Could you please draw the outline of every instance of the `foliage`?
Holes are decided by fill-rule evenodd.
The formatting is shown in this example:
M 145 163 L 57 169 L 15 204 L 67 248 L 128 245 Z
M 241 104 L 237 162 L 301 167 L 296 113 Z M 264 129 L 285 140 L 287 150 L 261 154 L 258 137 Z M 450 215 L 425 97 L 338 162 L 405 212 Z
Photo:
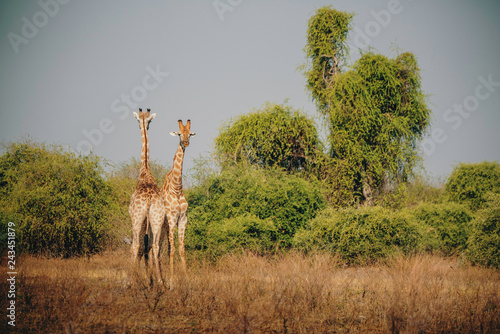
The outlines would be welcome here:
M 293 242 L 297 248 L 307 251 L 313 251 L 317 250 L 326 251 L 339 255 L 343 260 L 349 263 L 364 263 L 388 256 L 397 252 L 408 253 L 415 250 L 420 238 L 420 234 L 411 214 L 405 211 L 396 212 L 380 207 L 365 207 L 363 208 L 327 209 L 323 211 L 314 219 L 309 222 L 304 228 L 297 232 Z
M 365 201 L 370 205 L 374 204 L 373 197 L 389 182 L 406 182 L 420 161 L 417 146 L 429 124 L 430 111 L 425 102 L 425 96 L 421 89 L 419 69 L 415 57 L 410 52 L 403 53 L 392 59 L 370 52 L 364 53 L 349 71 L 332 70 L 326 71 L 334 58 L 345 58 L 345 42 L 352 14 L 340 12 L 328 7 L 324 7 L 319 9 L 309 22 L 307 45 L 305 49 L 310 62 L 304 72 L 308 80 L 307 88 L 310 90 L 319 112 L 324 116 L 328 123 L 329 134 L 330 156 L 342 166 L 349 166 L 351 171 L 344 170 L 338 177 L 346 180 L 335 182 L 346 187 L 341 192 L 352 192 L 355 198 Z M 324 77 L 327 71 L 331 76 Z
M 253 233 L 264 236 L 262 240 L 258 241 L 256 247 L 260 250 L 269 250 L 273 240 L 273 248 L 288 247 L 296 231 L 310 219 L 314 217 L 317 211 L 325 207 L 325 200 L 316 185 L 305 180 L 277 169 L 262 169 L 240 166 L 226 167 L 217 175 L 207 178 L 207 184 L 194 187 L 186 192 L 189 208 L 189 226 L 186 237 L 186 246 L 192 249 L 205 250 L 216 240 L 227 244 L 219 246 L 225 249 L 231 249 L 239 245 L 247 244 L 255 241 L 245 241 L 248 236 L 238 235 L 234 233 Z
M 203 225 L 199 223 L 189 227 L 194 229 L 191 237 L 196 240 L 195 243 L 199 248 L 203 249 L 204 257 L 214 260 L 219 258 L 223 255 L 237 251 L 249 251 L 260 254 L 264 254 L 276 247 L 277 233 L 276 227 L 272 218 L 262 219 L 252 214 L 242 214 L 231 218 L 227 218 L 215 223 Z
M 359 194 L 353 190 L 360 188 L 359 180 L 355 179 L 356 172 L 352 167 L 347 160 L 333 159 L 327 156 L 323 156 L 322 159 L 318 159 L 318 163 L 316 167 L 316 174 L 319 180 L 321 180 L 322 189 L 324 189 L 324 193 L 327 198 L 329 203 L 334 207 L 343 207 L 352 206 L 359 203 Z
M 410 180 L 406 182 L 386 184 L 381 192 L 374 199 L 376 204 L 384 207 L 399 210 L 407 208 L 414 208 L 423 203 L 443 204 L 447 202 L 447 197 L 444 190 L 444 183 L 441 181 L 422 174 L 418 174 L 413 176 Z
M 372 191 L 381 189 L 389 181 L 407 181 L 418 161 L 417 144 L 428 124 L 430 110 L 426 107 L 420 87 L 419 71 L 414 56 L 408 53 L 403 54 L 392 60 L 380 55 L 366 53 L 356 62 L 352 71 L 339 75 L 335 84 L 329 92 L 331 104 L 328 116 L 330 124 L 330 147 L 332 157 L 347 161 L 358 172 L 355 176 L 362 188 L 353 189 L 369 201 Z
M 486 198 L 487 202 L 483 205 L 484 209 L 480 210 L 475 219 L 472 223 L 471 234 L 468 241 L 467 258 L 473 263 L 491 267 L 500 268 L 500 193 L 490 193 Z
M 108 178 L 113 179 L 117 179 L 126 180 L 132 184 L 133 184 L 133 189 L 130 195 L 131 195 L 137 183 L 140 172 L 140 159 L 135 157 L 131 157 L 128 161 L 121 162 L 114 166 L 110 173 L 108 174 Z M 167 172 L 170 168 L 164 166 L 159 162 L 155 160 L 150 160 L 148 166 L 148 167 L 156 182 L 161 185 L 165 180 Z
M 422 203 L 414 209 L 412 211 L 421 230 L 422 237 L 421 246 L 422 250 L 443 255 L 451 255 L 458 254 L 465 250 L 467 246 L 467 240 L 469 235 L 470 225 L 473 217 L 466 206 L 456 203 L 448 202 L 443 204 Z
M 306 57 L 309 59 L 310 63 L 307 69 L 303 68 L 307 81 L 307 87 L 321 113 L 328 113 L 329 105 L 328 100 L 325 95 L 326 89 L 331 87 L 336 75 L 339 74 L 346 62 L 348 53 L 347 38 L 351 23 L 354 14 L 338 11 L 330 7 L 322 7 L 317 10 L 315 15 L 311 17 L 308 23 L 307 38 L 307 43 L 305 49 Z
M 500 193 L 500 164 L 496 162 L 485 162 L 479 163 L 470 163 L 472 164 L 463 163 L 459 164 L 453 171 L 449 177 L 445 186 L 445 189 L 449 196 L 450 200 L 467 204 L 473 210 L 477 210 L 483 208 L 488 192 Z
M 200 154 L 199 156 L 193 159 L 193 166 L 188 170 L 183 173 L 183 185 L 186 178 L 187 188 L 192 187 L 202 186 L 209 184 L 208 179 L 220 173 L 219 159 L 218 159 L 217 155 L 206 155 Z
M 238 117 L 223 126 L 215 140 L 216 149 L 218 154 L 224 160 L 237 162 L 245 161 L 260 167 L 280 167 L 290 171 L 304 170 L 314 164 L 315 157 L 321 150 L 317 132 L 313 122 L 307 116 L 285 104 L 280 105 L 276 104 L 266 103 L 261 109 Z
M 447 197 L 444 190 L 444 181 L 432 179 L 428 176 L 420 175 L 414 175 L 409 182 L 403 183 L 405 191 L 404 200 L 404 205 L 400 206 L 402 208 L 406 207 L 411 208 L 416 206 L 423 202 L 437 204 L 441 204 L 447 201 Z
M 47 254 L 66 257 L 98 252 L 104 248 L 107 237 L 108 224 L 106 219 L 110 193 L 110 189 L 103 177 L 102 160 L 94 155 L 77 156 L 61 147 L 55 145 L 49 146 L 29 140 L 20 142 L 5 144 L 3 148 L 5 152 L 0 158 L 0 197 L 1 215 L 16 223 L 16 249 L 23 252 Z

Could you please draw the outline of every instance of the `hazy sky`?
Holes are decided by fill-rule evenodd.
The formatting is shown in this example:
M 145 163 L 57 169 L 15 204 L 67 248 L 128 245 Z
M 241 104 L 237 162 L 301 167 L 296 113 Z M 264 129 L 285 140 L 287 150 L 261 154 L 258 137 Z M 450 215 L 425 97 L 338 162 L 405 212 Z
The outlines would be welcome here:
M 305 78 L 296 68 L 305 62 L 304 51 L 307 21 L 322 5 L 333 5 L 336 9 L 355 13 L 350 39 L 352 63 L 359 57 L 358 48 L 372 47 L 378 52 L 391 57 L 395 56 L 394 43 L 402 50 L 415 53 L 421 70 L 423 89 L 427 93 L 434 118 L 430 135 L 424 143 L 424 165 L 430 175 L 445 177 L 456 163 L 500 159 L 500 1 L 467 1 L 463 0 L 425 1 L 418 0 L 360 1 L 251 0 L 101 1 L 58 0 L 22 1 L 1 1 L 0 10 L 0 31 L 2 36 L 0 54 L 0 100 L 2 104 L 0 123 L 1 141 L 14 141 L 28 134 L 36 140 L 67 145 L 82 152 L 90 150 L 114 162 L 140 156 L 140 131 L 132 113 L 139 107 L 152 109 L 157 115 L 149 128 L 151 158 L 170 165 L 179 141 L 168 133 L 178 130 L 176 119 L 191 119 L 193 132 L 197 132 L 186 152 L 185 170 L 193 166 L 193 159 L 211 150 L 218 129 L 223 122 L 261 106 L 267 101 L 280 103 L 289 97 L 289 104 L 315 117 L 317 113 L 305 89 Z

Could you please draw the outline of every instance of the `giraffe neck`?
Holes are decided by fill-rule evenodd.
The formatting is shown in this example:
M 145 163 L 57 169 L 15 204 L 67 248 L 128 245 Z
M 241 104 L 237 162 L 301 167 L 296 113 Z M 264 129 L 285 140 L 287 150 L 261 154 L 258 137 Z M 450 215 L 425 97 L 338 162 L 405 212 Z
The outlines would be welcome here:
M 170 176 L 170 186 L 172 191 L 176 193 L 180 193 L 182 190 L 182 170 L 183 166 L 184 148 L 179 144 L 178 148 L 175 155 L 173 165 L 172 172 Z
M 147 126 L 145 120 L 142 120 L 143 124 L 141 131 L 142 146 L 141 153 L 141 157 L 140 172 L 141 174 L 146 171 L 149 170 L 149 144 L 147 132 Z

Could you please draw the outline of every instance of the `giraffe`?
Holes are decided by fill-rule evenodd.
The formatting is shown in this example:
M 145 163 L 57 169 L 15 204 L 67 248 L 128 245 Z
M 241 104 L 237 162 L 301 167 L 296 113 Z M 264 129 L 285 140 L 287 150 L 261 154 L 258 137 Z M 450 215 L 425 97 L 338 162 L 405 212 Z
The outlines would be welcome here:
M 170 287 L 172 285 L 174 266 L 173 262 L 175 253 L 174 234 L 177 225 L 178 230 L 179 252 L 183 272 L 186 272 L 186 266 L 184 246 L 184 235 L 187 223 L 187 212 L 188 204 L 182 192 L 182 168 L 185 149 L 189 144 L 190 137 L 196 135 L 190 131 L 191 122 L 189 119 L 184 127 L 182 120 L 178 120 L 179 131 L 169 133 L 173 136 L 179 136 L 180 141 L 174 158 L 172 170 L 167 175 L 161 190 L 165 200 L 165 209 L 166 211 L 165 222 L 168 226 L 169 255 L 170 275 Z
M 156 183 L 149 169 L 149 144 L 147 132 L 151 121 L 157 114 L 150 115 L 150 108 L 144 114 L 140 108 L 138 113 L 133 113 L 139 124 L 142 142 L 140 171 L 139 178 L 136 188 L 131 197 L 129 212 L 132 222 L 133 239 L 131 248 L 132 256 L 132 262 L 137 266 L 142 256 L 140 251 L 141 237 L 144 241 L 144 254 L 146 269 L 150 271 L 148 267 L 148 259 L 152 254 L 157 280 L 163 285 L 161 273 L 159 253 L 161 234 L 165 213 L 164 199 L 160 189 Z

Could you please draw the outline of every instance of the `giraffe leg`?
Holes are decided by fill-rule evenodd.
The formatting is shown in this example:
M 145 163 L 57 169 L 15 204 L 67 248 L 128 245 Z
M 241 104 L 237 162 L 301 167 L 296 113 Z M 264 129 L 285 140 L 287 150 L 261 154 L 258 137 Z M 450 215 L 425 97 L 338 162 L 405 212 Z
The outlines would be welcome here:
M 131 202 L 129 208 L 129 214 L 131 219 L 132 227 L 132 235 L 131 256 L 132 264 L 137 266 L 139 262 L 140 246 L 141 243 L 140 238 L 143 227 L 144 220 L 146 217 L 146 213 L 145 211 L 138 201 L 135 191 L 132 197 Z
M 141 224 L 136 219 L 135 223 L 133 220 L 132 231 L 133 233 L 131 250 L 132 260 L 132 264 L 136 266 L 137 266 L 139 262 L 140 244 L 140 236 Z
M 147 227 L 148 222 L 146 217 L 143 223 L 143 226 L 145 226 L 144 237 L 143 239 L 144 243 L 144 258 L 146 273 L 150 280 L 150 286 L 152 283 L 152 279 L 153 281 L 152 274 L 152 270 L 153 262 L 152 253 L 151 248 L 152 250 L 151 244 L 153 241 L 153 235 L 150 228 Z
M 133 265 L 137 266 L 138 262 L 139 248 L 139 243 L 137 240 L 139 237 L 139 233 L 133 233 L 133 239 L 131 248 L 132 262 Z
M 175 227 L 177 219 L 177 217 L 171 216 L 170 215 L 168 220 L 169 224 L 168 234 L 169 250 L 169 272 L 170 274 L 169 279 L 170 289 L 171 289 L 173 285 L 174 263 L 175 248 L 174 239 Z
M 157 221 L 158 226 L 153 229 L 153 235 L 152 252 L 152 260 L 154 263 L 154 268 L 156 276 L 157 281 L 161 284 L 163 285 L 162 273 L 161 269 L 160 256 L 160 243 L 161 223 Z
M 163 285 L 164 284 L 163 282 L 161 270 L 161 265 L 159 255 L 159 244 L 158 242 L 154 242 L 152 248 L 152 252 L 155 269 L 156 278 L 159 283 Z
M 179 253 L 181 261 L 181 266 L 183 273 L 186 273 L 185 249 L 184 239 L 187 222 L 187 212 L 183 212 L 179 218 L 178 231 L 179 249 Z

